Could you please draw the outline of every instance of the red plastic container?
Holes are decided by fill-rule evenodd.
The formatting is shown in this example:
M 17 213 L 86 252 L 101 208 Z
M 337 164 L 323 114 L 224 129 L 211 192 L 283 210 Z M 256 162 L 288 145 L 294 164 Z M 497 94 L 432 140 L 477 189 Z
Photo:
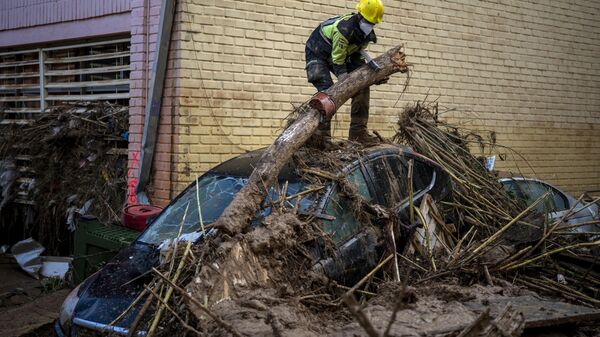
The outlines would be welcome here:
M 125 226 L 135 230 L 141 231 L 145 229 L 147 225 L 147 220 L 157 215 L 161 212 L 162 208 L 156 206 L 148 205 L 131 205 L 126 207 L 123 211 L 123 223 Z

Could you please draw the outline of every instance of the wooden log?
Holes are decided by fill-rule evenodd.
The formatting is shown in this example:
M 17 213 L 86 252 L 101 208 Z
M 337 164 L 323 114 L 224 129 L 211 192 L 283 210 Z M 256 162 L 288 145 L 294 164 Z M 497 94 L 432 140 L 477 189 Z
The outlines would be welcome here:
M 293 153 L 305 143 L 318 127 L 321 113 L 305 103 L 301 108 L 299 117 L 288 127 L 282 133 L 267 149 L 259 160 L 246 185 L 239 192 L 215 223 L 214 225 L 230 235 L 234 235 L 241 232 L 253 218 L 267 194 L 268 187 L 274 183 L 283 165 L 289 160 Z M 396 46 L 375 59 L 381 69 L 376 72 L 371 69 L 366 64 L 350 73 L 343 81 L 339 81 L 326 91 L 335 103 L 336 108 L 341 107 L 346 101 L 355 95 L 361 90 L 372 85 L 380 82 L 394 73 L 408 71 L 408 66 L 405 62 L 405 55 L 401 50 L 403 46 Z

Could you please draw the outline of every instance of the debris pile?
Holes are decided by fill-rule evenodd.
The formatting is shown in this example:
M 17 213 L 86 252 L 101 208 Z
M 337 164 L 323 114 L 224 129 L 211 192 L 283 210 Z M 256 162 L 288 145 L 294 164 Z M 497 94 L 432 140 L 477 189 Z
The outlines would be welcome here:
M 512 198 L 501 187 L 496 177 L 486 169 L 484 163 L 470 153 L 469 143 L 476 143 L 479 147 L 496 145 L 493 133 L 487 142 L 479 135 L 458 128 L 439 120 L 437 106 L 418 104 L 405 110 L 399 121 L 399 132 L 394 139 L 405 141 L 418 152 L 433 159 L 444 168 L 453 179 L 454 184 L 452 201 L 442 201 L 440 208 L 453 215 L 456 222 L 450 226 L 455 232 L 448 231 L 446 222 L 422 221 L 427 229 L 436 225 L 440 230 L 433 234 L 446 239 L 437 244 L 442 258 L 436 261 L 434 256 L 421 253 L 421 258 L 430 262 L 418 268 L 434 272 L 426 278 L 431 279 L 452 274 L 493 285 L 496 278 L 500 278 L 523 285 L 540 292 L 561 296 L 572 301 L 596 306 L 600 305 L 600 275 L 596 270 L 598 266 L 597 256 L 600 245 L 598 233 L 576 231 L 578 227 L 589 226 L 588 223 L 568 225 L 568 220 L 578 212 L 584 211 L 596 201 L 584 203 L 582 208 L 575 210 L 582 198 L 558 219 L 550 222 L 544 215 L 533 212 L 536 206 L 552 196 L 551 192 L 546 193 L 527 207 Z M 422 203 L 420 209 L 425 214 L 424 207 L 436 213 L 435 206 Z M 434 220 L 441 217 L 429 216 Z
M 11 199 L 33 204 L 33 210 L 23 227 L 23 233 L 37 238 L 51 253 L 68 252 L 68 239 L 67 230 L 74 230 L 76 214 L 93 214 L 104 222 L 118 221 L 125 198 L 127 165 L 128 111 L 127 107 L 98 102 L 90 103 L 83 102 L 72 105 L 55 106 L 51 108 L 30 124 L 5 126 L 0 134 L 0 160 L 13 163 L 17 168 L 18 176 L 14 177 L 12 188 Z M 4 206 L 3 211 L 2 231 L 14 225 L 15 217 L 5 214 L 10 211 Z
M 523 206 L 516 201 L 507 197 L 496 177 L 486 169 L 485 164 L 481 159 L 471 154 L 471 147 L 475 146 L 481 149 L 482 154 L 486 146 L 493 148 L 496 144 L 495 133 L 491 132 L 486 138 L 476 133 L 458 128 L 439 119 L 438 108 L 437 104 L 429 104 L 425 102 L 418 102 L 413 106 L 407 107 L 401 115 L 398 122 L 398 131 L 393 141 L 409 145 L 418 152 L 433 160 L 444 168 L 451 176 L 455 185 L 453 192 L 453 201 L 444 205 L 456 210 L 458 228 L 468 230 L 474 226 L 483 234 L 489 234 L 494 232 L 506 222 L 511 220 Z
M 204 224 L 207 234 L 198 245 L 176 240 L 166 252 L 161 266 L 153 270 L 154 277 L 129 309 L 140 307 L 130 331 L 145 330 L 148 337 L 165 335 L 314 336 L 329 334 L 337 336 L 520 336 L 524 329 L 600 318 L 600 311 L 588 307 L 600 307 L 599 294 L 600 277 L 593 249 L 600 246 L 600 241 L 590 241 L 587 235 L 570 235 L 573 226 L 564 226 L 565 221 L 574 213 L 571 209 L 559 220 L 551 222 L 533 211 L 535 204 L 547 198 L 548 193 L 529 207 L 513 199 L 502 189 L 497 180 L 469 150 L 469 141 L 482 142 L 482 138 L 439 121 L 436 109 L 418 104 L 402 112 L 395 141 L 407 143 L 436 162 L 453 178 L 454 194 L 438 204 L 427 194 L 421 202 L 410 206 L 417 229 L 404 239 L 407 243 L 379 253 L 377 266 L 353 285 L 339 284 L 325 277 L 322 269 L 317 268 L 310 252 L 320 242 L 326 255 L 335 249 L 331 234 L 324 232 L 322 219 L 299 208 L 301 199 L 327 192 L 325 186 L 334 180 L 352 201 L 350 207 L 367 231 L 373 232 L 377 240 L 387 240 L 386 233 L 390 223 L 400 221 L 392 211 L 365 201 L 340 168 L 359 157 L 364 148 L 360 144 L 342 143 L 332 152 L 305 147 L 293 157 L 299 174 L 310 183 L 304 191 L 287 195 L 288 183 L 274 185 L 264 206 L 272 211 L 255 229 L 232 236 Z M 581 305 L 575 306 L 560 302 L 542 302 L 538 293 Z M 113 324 L 132 313 L 126 311 Z M 544 317 L 535 316 L 544 309 Z

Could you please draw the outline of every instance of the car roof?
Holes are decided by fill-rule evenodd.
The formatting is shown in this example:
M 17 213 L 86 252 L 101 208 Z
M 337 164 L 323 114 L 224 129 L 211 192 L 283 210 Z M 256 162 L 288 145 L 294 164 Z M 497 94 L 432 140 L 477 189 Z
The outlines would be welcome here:
M 537 178 L 526 177 L 518 176 L 513 176 L 509 177 L 505 177 L 497 179 L 502 183 L 502 182 L 515 181 L 523 181 L 528 182 L 528 181 L 541 183 L 551 187 L 555 189 L 563 194 L 571 197 L 571 196 L 563 191 L 559 188 L 548 182 Z
M 328 152 L 333 158 L 337 158 L 343 165 L 339 171 L 343 171 L 352 166 L 360 158 L 369 158 L 390 153 L 410 153 L 415 154 L 408 147 L 395 144 L 377 144 L 379 145 L 368 147 L 356 147 L 358 146 L 342 147 Z M 267 148 L 263 148 L 245 153 L 228 160 L 208 171 L 209 172 L 226 175 L 238 176 L 242 177 L 250 175 Z M 282 168 L 279 175 L 279 179 L 294 181 L 301 179 L 297 174 L 296 165 L 294 160 L 289 160 Z M 311 161 L 320 159 L 312 157 L 310 149 L 302 149 L 297 152 L 301 157 L 305 153 L 305 158 L 310 167 Z

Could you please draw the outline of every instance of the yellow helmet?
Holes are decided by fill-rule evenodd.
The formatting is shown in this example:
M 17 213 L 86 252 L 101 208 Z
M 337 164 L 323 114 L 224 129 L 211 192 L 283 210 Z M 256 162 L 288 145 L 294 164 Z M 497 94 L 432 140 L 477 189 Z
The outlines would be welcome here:
M 384 13 L 384 8 L 383 3 L 379 0 L 360 0 L 356 6 L 356 10 L 369 22 L 374 24 L 378 24 L 382 22 L 382 18 Z

